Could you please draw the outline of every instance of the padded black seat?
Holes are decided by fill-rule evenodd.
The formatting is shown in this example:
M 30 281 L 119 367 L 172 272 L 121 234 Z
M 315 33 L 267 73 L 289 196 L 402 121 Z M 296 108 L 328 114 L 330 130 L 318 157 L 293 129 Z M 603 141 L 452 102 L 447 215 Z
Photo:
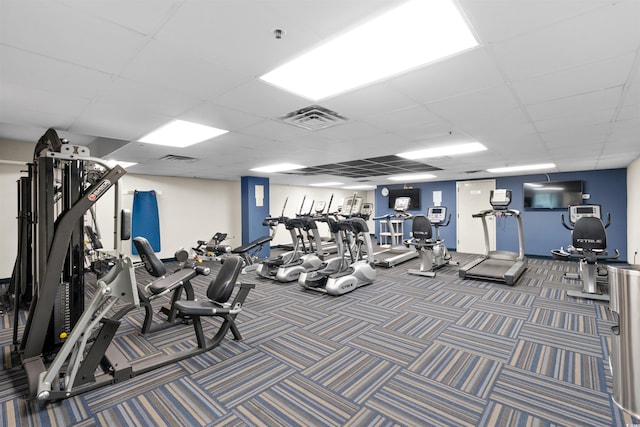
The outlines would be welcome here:
M 205 316 L 215 316 L 224 318 L 225 322 L 214 338 L 214 341 L 223 339 L 225 332 L 230 328 L 236 340 L 242 340 L 241 335 L 234 322 L 235 318 L 240 311 L 249 289 L 254 287 L 254 285 L 241 284 L 241 289 L 232 303 L 228 302 L 231 297 L 243 265 L 243 261 L 241 257 L 233 255 L 226 258 L 215 279 L 211 281 L 208 287 L 205 300 L 177 301 L 175 306 L 180 315 L 192 318 L 199 348 L 204 348 L 212 344 L 207 345 L 202 328 L 200 317 Z
M 247 244 L 233 249 L 231 252 L 234 254 L 242 254 L 247 252 L 259 246 L 263 246 L 264 245 L 272 240 L 272 236 L 262 236 Z
M 157 258 L 150 244 L 146 238 L 139 236 L 132 239 L 148 273 L 157 279 L 145 285 L 137 283 L 139 299 L 145 310 L 145 316 L 141 330 L 142 334 L 166 328 L 176 323 L 178 313 L 174 304 L 181 299 L 183 288 L 189 301 L 195 299 L 191 280 L 199 274 L 208 275 L 211 270 L 207 267 L 198 266 L 194 268 L 184 268 L 168 275 L 165 265 Z M 167 322 L 159 327 L 152 330 L 153 312 L 152 301 L 172 292 L 170 307 L 162 307 L 159 311 L 167 316 Z M 130 308 L 122 310 L 118 315 L 123 316 Z
M 181 286 L 181 284 L 190 280 L 198 274 L 195 269 L 182 269 L 166 277 L 162 277 L 157 280 L 155 280 L 146 286 L 145 289 L 154 295 L 158 295 L 172 289 L 177 286 Z
M 575 249 L 584 253 L 593 253 L 606 254 L 607 240 L 606 231 L 604 225 L 600 219 L 595 217 L 582 217 L 575 223 L 572 235 L 572 244 Z
M 156 256 L 148 240 L 141 236 L 133 238 L 133 242 L 148 273 L 155 277 L 163 277 L 166 273 L 166 269 L 164 265 Z
M 428 241 L 432 239 L 432 226 L 430 220 L 424 215 L 417 215 L 413 217 L 412 228 L 412 235 L 414 239 Z

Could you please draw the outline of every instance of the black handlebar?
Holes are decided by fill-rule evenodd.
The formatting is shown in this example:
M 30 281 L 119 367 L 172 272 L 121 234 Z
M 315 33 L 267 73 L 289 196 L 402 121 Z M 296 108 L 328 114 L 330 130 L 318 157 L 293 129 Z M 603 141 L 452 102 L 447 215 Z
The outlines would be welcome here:
M 564 214 L 561 214 L 561 222 L 564 227 L 568 230 L 573 231 L 573 227 L 572 227 L 574 224 L 569 221 L 571 224 L 572 225 L 570 226 L 566 224 Z M 609 227 L 611 223 L 611 215 L 609 212 L 607 215 L 607 220 L 606 224 L 603 224 L 605 229 Z

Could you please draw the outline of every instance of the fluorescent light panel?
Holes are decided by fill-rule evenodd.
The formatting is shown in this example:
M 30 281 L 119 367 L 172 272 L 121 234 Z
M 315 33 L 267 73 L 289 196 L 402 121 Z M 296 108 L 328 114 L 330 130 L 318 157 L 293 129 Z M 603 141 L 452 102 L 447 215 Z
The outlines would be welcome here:
M 524 171 L 538 170 L 554 168 L 556 165 L 552 163 L 548 163 L 544 164 L 524 165 L 519 166 L 515 166 L 496 168 L 487 169 L 487 172 L 494 173 L 504 173 Z
M 256 172 L 269 173 L 282 172 L 291 170 L 300 169 L 306 167 L 300 165 L 288 163 L 283 163 L 281 164 L 277 164 L 266 166 L 250 169 L 252 171 Z
M 347 186 L 343 187 L 344 189 L 353 190 L 372 190 L 376 188 L 375 186 L 371 185 L 354 185 L 352 186 Z
M 310 186 L 319 187 L 323 187 L 336 186 L 343 185 L 343 183 L 341 182 L 322 182 L 324 183 L 319 183 L 309 184 Z
M 229 131 L 182 120 L 175 120 L 142 137 L 138 142 L 184 148 L 215 137 L 228 132 Z
M 340 36 L 260 77 L 263 80 L 286 90 L 314 100 L 318 100 L 339 93 L 394 75 L 473 47 L 478 44 L 460 13 L 450 0 L 413 0 Z
M 396 154 L 397 156 L 413 160 L 418 159 L 438 157 L 452 155 L 464 154 L 469 153 L 487 150 L 487 148 L 482 144 L 478 142 L 472 142 L 474 143 L 469 143 L 445 146 L 441 147 L 420 150 Z
M 424 174 L 416 173 L 418 174 L 413 174 L 397 175 L 388 177 L 389 180 L 400 181 L 413 181 L 425 179 L 429 179 L 436 178 L 436 176 L 432 174 Z

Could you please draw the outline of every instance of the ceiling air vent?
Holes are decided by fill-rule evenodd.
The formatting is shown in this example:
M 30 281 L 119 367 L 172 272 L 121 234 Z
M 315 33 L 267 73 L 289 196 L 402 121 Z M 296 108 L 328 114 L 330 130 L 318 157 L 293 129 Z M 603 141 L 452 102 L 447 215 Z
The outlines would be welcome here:
M 193 162 L 198 160 L 198 159 L 191 157 L 178 155 L 174 155 L 168 154 L 170 155 L 166 155 L 159 159 L 159 160 L 166 161 L 180 161 Z
M 277 118 L 282 122 L 312 131 L 324 129 L 344 123 L 347 119 L 333 111 L 327 109 L 318 105 L 313 105 L 290 113 L 282 117 Z
M 472 170 L 468 171 L 464 171 L 465 174 L 473 174 L 483 172 L 483 170 Z

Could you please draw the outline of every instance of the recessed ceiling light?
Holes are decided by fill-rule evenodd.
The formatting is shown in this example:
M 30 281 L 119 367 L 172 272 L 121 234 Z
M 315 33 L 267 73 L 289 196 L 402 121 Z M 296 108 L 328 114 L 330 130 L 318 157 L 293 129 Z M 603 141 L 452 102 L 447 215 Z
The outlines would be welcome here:
M 487 150 L 487 148 L 482 144 L 478 142 L 472 142 L 474 143 L 469 143 L 445 146 L 441 147 L 420 150 L 396 154 L 397 156 L 413 160 L 417 159 L 438 157 L 452 155 L 463 154 Z
M 318 100 L 342 92 L 394 75 L 473 47 L 478 44 L 462 16 L 450 0 L 412 0 L 332 40 L 260 77 L 263 80 L 286 90 L 314 100 Z
M 115 160 L 106 160 L 106 162 L 110 167 L 114 167 L 115 165 L 119 165 L 124 168 L 126 169 L 127 168 L 139 164 L 136 162 L 131 162 Z
M 291 170 L 300 169 L 306 167 L 300 165 L 288 163 L 281 163 L 283 164 L 278 164 L 250 169 L 251 171 L 258 172 L 269 173 L 282 172 Z
M 308 184 L 311 186 L 318 187 L 323 187 L 336 186 L 343 185 L 343 183 L 341 182 L 323 182 L 321 183 Z
M 371 185 L 352 185 L 354 186 L 349 186 L 343 187 L 344 189 L 353 190 L 371 190 L 375 189 L 375 186 Z
M 388 177 L 389 180 L 402 181 L 413 181 L 425 179 L 429 179 L 436 178 L 436 176 L 432 174 L 425 174 L 415 173 L 417 174 L 412 174 L 396 175 Z
M 496 168 L 487 169 L 487 172 L 494 173 L 505 173 L 523 171 L 537 170 L 553 168 L 557 165 L 551 163 L 547 163 L 545 164 L 539 164 L 529 165 L 515 166 Z
M 176 147 L 182 148 L 187 147 L 223 134 L 229 131 L 182 120 L 175 120 L 142 137 L 138 142 Z

